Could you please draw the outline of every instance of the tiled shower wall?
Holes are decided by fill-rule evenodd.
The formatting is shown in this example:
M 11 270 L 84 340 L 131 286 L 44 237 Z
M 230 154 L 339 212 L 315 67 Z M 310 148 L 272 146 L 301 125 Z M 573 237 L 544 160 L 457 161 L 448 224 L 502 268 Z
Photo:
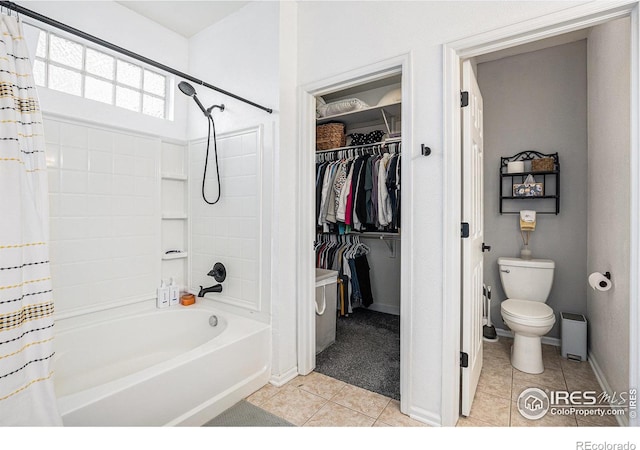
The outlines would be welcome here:
M 96 127 L 44 116 L 44 121 L 50 197 L 50 214 L 51 266 L 57 313 L 119 301 L 154 297 L 159 280 L 159 184 L 158 180 L 161 140 L 123 132 Z
M 217 281 L 206 275 L 216 262 L 222 262 L 227 270 L 227 277 L 223 285 L 223 293 L 207 294 L 210 298 L 249 310 L 260 310 L 259 262 L 260 258 L 259 232 L 260 228 L 260 161 L 261 135 L 259 128 L 218 136 L 218 152 L 221 180 L 221 198 L 218 204 L 208 205 L 203 201 L 201 193 L 203 172 L 206 150 L 206 140 L 192 143 L 190 147 L 190 175 L 191 229 L 191 287 L 215 285 Z M 210 201 L 215 200 L 217 190 L 213 143 L 210 150 L 205 193 Z

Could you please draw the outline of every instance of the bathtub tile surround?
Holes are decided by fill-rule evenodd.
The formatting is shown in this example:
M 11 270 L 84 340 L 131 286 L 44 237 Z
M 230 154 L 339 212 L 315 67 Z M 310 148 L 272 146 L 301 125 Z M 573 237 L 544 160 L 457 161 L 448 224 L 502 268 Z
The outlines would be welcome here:
M 260 153 L 262 146 L 262 138 L 259 127 L 238 132 L 218 135 L 218 153 L 221 181 L 221 199 L 216 205 L 208 205 L 203 201 L 201 192 L 207 140 L 193 142 L 190 147 L 190 194 L 192 233 L 191 287 L 208 286 L 216 283 L 207 274 L 216 262 L 221 262 L 227 267 L 227 278 L 223 284 L 223 295 L 207 294 L 210 298 L 245 309 L 259 311 L 261 307 L 259 291 L 260 265 L 261 195 L 258 187 L 260 183 Z M 205 190 L 207 197 L 215 199 L 217 191 L 213 143 L 209 152 L 209 163 Z
M 153 297 L 159 277 L 157 257 L 159 233 L 156 219 L 158 196 L 156 181 L 161 140 L 112 129 L 105 129 L 45 115 L 44 123 L 49 184 L 51 237 L 51 263 L 57 314 L 128 299 Z

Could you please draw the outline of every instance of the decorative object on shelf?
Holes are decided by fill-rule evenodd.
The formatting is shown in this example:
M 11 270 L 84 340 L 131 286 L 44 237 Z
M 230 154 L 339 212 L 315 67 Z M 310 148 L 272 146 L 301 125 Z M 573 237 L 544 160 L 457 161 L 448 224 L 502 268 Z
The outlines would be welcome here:
M 328 149 L 343 147 L 346 143 L 346 137 L 344 131 L 344 124 L 337 122 L 333 122 L 322 125 L 318 125 L 316 128 L 316 149 L 319 150 L 330 150 Z
M 378 103 L 377 106 L 382 106 L 395 103 L 399 103 L 402 99 L 402 95 L 401 88 L 392 89 L 384 95 Z
M 513 183 L 513 197 L 540 197 L 544 195 L 544 188 L 543 183 L 535 181 L 534 177 L 532 175 L 528 175 L 524 182 L 525 183 Z
M 316 110 L 318 118 L 347 113 L 370 107 L 369 105 L 357 98 L 344 99 L 329 103 L 324 103 L 324 100 L 320 97 L 318 97 Z
M 540 158 L 536 158 L 531 160 L 531 170 L 534 172 L 550 172 L 555 169 L 555 165 L 554 158 L 550 157 L 544 157 Z
M 368 133 L 353 133 L 348 135 L 351 139 L 351 146 L 356 146 L 373 144 L 381 141 L 385 133 L 383 130 L 375 130 Z
M 524 168 L 524 161 L 511 161 L 513 162 L 508 162 L 507 167 L 507 173 L 522 173 L 525 171 Z
M 520 218 L 519 222 L 520 226 L 520 231 L 523 242 L 523 247 L 521 250 L 520 255 L 521 259 L 530 260 L 532 257 L 531 251 L 528 247 L 529 242 L 530 238 L 530 233 L 535 230 L 536 224 L 536 211 L 530 210 L 521 210 L 520 213 Z

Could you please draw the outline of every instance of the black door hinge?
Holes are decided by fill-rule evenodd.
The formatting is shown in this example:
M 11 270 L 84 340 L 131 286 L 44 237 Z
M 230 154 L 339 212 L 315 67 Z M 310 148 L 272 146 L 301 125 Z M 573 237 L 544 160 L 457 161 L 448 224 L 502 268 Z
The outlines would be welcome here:
M 468 238 L 469 236 L 469 223 L 465 222 L 462 222 L 461 225 L 461 238 Z
M 467 91 L 462 91 L 461 94 L 461 107 L 467 107 L 469 104 L 469 92 Z
M 464 352 L 460 352 L 460 366 L 463 368 L 467 368 L 468 366 L 468 354 Z

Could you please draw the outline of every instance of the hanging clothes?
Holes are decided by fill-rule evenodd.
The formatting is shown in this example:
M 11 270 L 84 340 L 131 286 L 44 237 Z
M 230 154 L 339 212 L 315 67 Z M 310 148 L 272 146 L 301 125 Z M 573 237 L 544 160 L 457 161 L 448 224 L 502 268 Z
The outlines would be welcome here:
M 338 236 L 327 234 L 317 236 L 315 247 L 316 255 L 316 267 L 338 271 L 338 279 L 342 281 L 337 285 L 338 309 L 338 315 L 347 315 L 352 313 L 355 306 L 369 306 L 373 303 L 373 299 L 367 255 L 370 251 L 368 247 L 360 242 L 358 236 Z
M 321 155 L 321 160 L 316 163 L 316 209 L 317 223 L 323 232 L 341 234 L 347 234 L 354 230 L 363 232 L 370 231 L 398 232 L 400 225 L 400 164 L 400 143 L 384 145 L 379 144 L 348 151 L 340 151 Z
M 3 37 L 0 41 L 0 83 L 3 94 L 0 98 L 0 138 L 2 142 L 0 149 L 0 272 L 0 426 L 41 426 L 62 425 L 53 386 L 53 314 L 54 306 L 49 261 L 48 190 L 42 119 L 22 25 L 16 17 L 0 15 L 0 26 Z

